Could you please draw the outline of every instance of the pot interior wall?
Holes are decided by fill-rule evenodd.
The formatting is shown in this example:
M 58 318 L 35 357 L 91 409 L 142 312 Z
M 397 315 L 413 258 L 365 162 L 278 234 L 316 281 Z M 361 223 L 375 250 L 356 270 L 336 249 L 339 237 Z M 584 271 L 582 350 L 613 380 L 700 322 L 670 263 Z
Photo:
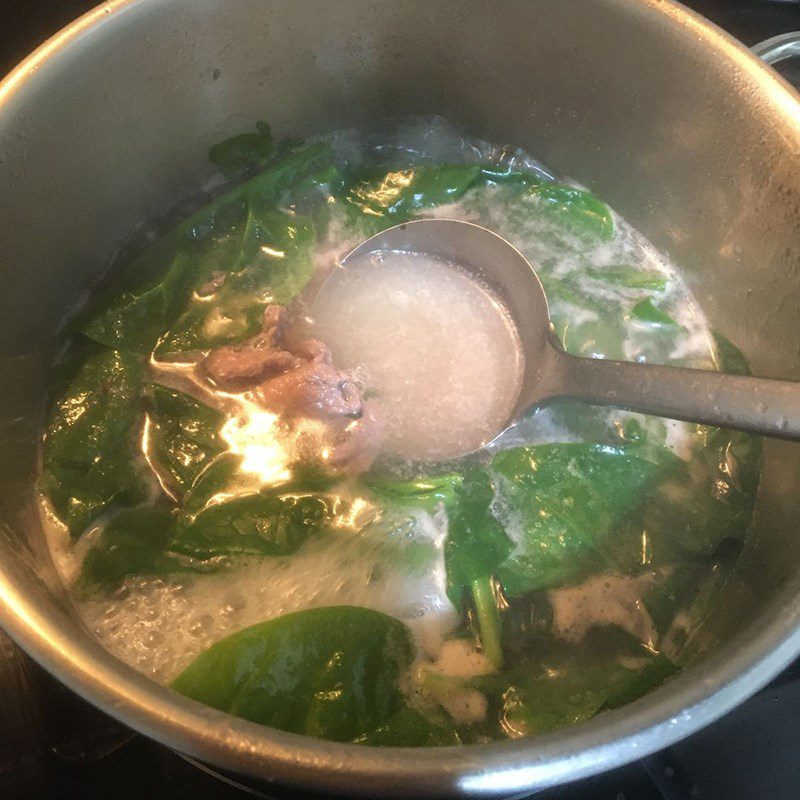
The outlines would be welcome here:
M 394 2 L 305 0 L 301 3 L 149 0 L 130 4 L 66 47 L 5 101 L 0 118 L 0 232 L 3 290 L 0 294 L 0 432 L 0 505 L 7 541 L 0 537 L 0 560 L 44 577 L 33 592 L 57 592 L 30 503 L 37 434 L 54 334 L 66 312 L 104 269 L 111 254 L 139 223 L 162 214 L 178 200 L 194 193 L 208 175 L 207 145 L 264 117 L 280 136 L 366 123 L 381 117 L 437 112 L 487 138 L 521 145 L 553 168 L 590 186 L 684 267 L 714 326 L 745 350 L 757 375 L 800 379 L 800 353 L 796 336 L 800 303 L 800 189 L 797 182 L 800 129 L 776 118 L 775 105 L 735 63 L 739 55 L 712 56 L 702 35 L 684 27 L 667 25 L 661 3 L 577 0 L 513 2 L 454 0 Z M 800 447 L 770 443 L 752 548 L 744 564 L 742 587 L 725 629 L 729 634 L 764 610 L 800 565 L 800 543 L 795 522 L 800 516 Z

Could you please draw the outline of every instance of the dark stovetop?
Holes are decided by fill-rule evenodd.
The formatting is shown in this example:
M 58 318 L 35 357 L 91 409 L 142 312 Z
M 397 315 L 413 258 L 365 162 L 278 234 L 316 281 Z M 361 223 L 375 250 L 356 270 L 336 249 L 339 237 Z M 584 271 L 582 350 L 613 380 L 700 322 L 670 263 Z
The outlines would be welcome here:
M 211 777 L 167 749 L 127 729 L 89 705 L 51 678 L 0 633 L 0 799 L 5 800 L 65 800 L 76 796 L 88 800 L 196 800 L 245 800 L 246 794 Z M 766 689 L 713 725 L 673 747 L 621 769 L 538 796 L 543 800 L 798 800 L 800 796 L 800 665 L 799 661 Z M 91 0 L 0 0 L 0 76 L 43 40 L 96 2 Z M 800 0 L 685 0 L 686 4 L 704 14 L 749 45 L 786 31 L 800 29 Z

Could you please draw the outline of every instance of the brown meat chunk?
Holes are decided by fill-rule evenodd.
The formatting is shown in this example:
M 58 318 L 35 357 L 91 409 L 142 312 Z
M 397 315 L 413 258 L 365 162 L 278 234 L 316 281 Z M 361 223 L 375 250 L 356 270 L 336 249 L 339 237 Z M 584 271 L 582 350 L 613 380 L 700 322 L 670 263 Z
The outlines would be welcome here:
M 358 474 L 369 469 L 379 453 L 382 441 L 383 424 L 369 403 L 364 402 L 362 416 L 357 420 L 353 420 L 344 426 L 339 442 L 334 442 L 329 461 L 332 467 L 346 471 L 352 474 Z
M 214 383 L 224 389 L 249 392 L 259 405 L 278 415 L 285 426 L 296 434 L 298 449 L 307 456 L 315 454 L 336 471 L 357 472 L 367 470 L 379 452 L 382 427 L 373 410 L 363 398 L 359 387 L 344 373 L 335 367 L 330 351 L 324 343 L 309 338 L 295 343 L 287 343 L 285 309 L 279 306 L 270 306 L 265 310 L 262 333 L 239 345 L 223 347 L 213 351 L 202 362 L 202 369 Z
M 294 349 L 295 354 L 300 358 L 315 362 L 329 364 L 333 363 L 332 355 L 328 347 L 320 341 L 315 339 L 307 339 L 300 342 Z
M 264 382 L 255 391 L 262 405 L 283 416 L 303 416 L 318 419 L 338 418 L 357 419 L 363 415 L 363 402 L 358 387 L 331 364 L 321 362 L 305 361 Z
M 197 295 L 201 297 L 208 297 L 214 294 L 217 290 L 223 286 L 227 276 L 225 272 L 220 271 L 216 271 L 211 274 L 211 279 L 196 290 Z
M 264 313 L 261 333 L 241 344 L 221 347 L 211 352 L 202 363 L 202 367 L 209 378 L 217 385 L 224 389 L 234 389 L 243 388 L 245 384 L 263 380 L 270 376 L 279 374 L 299 363 L 299 359 L 283 347 L 283 341 L 286 313 L 282 306 L 268 306 Z

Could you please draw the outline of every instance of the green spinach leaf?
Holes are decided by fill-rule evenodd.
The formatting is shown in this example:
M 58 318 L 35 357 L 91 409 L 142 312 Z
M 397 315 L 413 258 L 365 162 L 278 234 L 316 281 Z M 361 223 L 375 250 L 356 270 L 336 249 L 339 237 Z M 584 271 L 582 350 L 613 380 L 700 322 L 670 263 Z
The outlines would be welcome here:
M 42 489 L 73 536 L 78 536 L 99 515 L 113 505 L 134 505 L 143 499 L 149 489 L 146 474 L 141 465 L 137 439 L 142 418 L 141 399 L 143 367 L 136 358 L 123 352 L 104 350 L 90 356 L 79 369 L 71 382 L 55 401 L 47 423 L 43 456 Z
M 651 658 L 640 668 L 629 668 L 623 667 L 624 671 L 608 683 L 609 691 L 603 705 L 603 710 L 615 708 L 630 703 L 661 685 L 664 681 L 673 676 L 679 669 L 678 665 L 663 653 L 658 653 Z
M 530 191 L 537 203 L 546 213 L 554 216 L 562 223 L 580 233 L 587 233 L 603 239 L 609 239 L 613 236 L 614 228 L 613 218 L 607 206 L 595 196 L 587 191 L 559 183 L 542 182 L 531 187 Z
M 224 451 L 212 459 L 198 472 L 183 499 L 183 509 L 189 521 L 205 509 L 238 496 L 257 494 L 263 486 L 259 476 L 241 469 L 243 458 L 240 454 Z
M 271 209 L 262 209 L 251 203 L 248 209 L 242 232 L 237 232 L 237 257 L 224 277 L 224 283 L 210 295 L 193 295 L 186 309 L 156 348 L 158 354 L 206 349 L 241 341 L 260 331 L 264 307 L 269 303 L 285 304 L 295 297 L 306 285 L 314 271 L 313 251 L 315 232 L 310 220 Z
M 682 463 L 649 497 L 639 516 L 638 530 L 631 531 L 634 539 L 641 536 L 641 529 L 647 532 L 649 558 L 653 564 L 684 563 L 711 558 L 726 539 L 743 541 L 752 517 L 761 463 L 761 439 L 757 437 L 721 429 L 703 428 L 704 441 L 689 463 Z M 620 545 L 627 540 L 620 536 Z M 633 554 L 633 546 L 627 549 Z
M 353 214 L 352 220 L 378 230 L 411 219 L 417 212 L 457 200 L 475 183 L 481 171 L 480 166 L 465 164 L 421 165 L 413 168 L 390 171 L 373 168 L 365 170 L 351 181 L 345 192 L 345 201 Z
M 641 269 L 625 265 L 617 265 L 600 268 L 587 268 L 585 272 L 586 276 L 594 280 L 631 289 L 641 289 L 661 292 L 665 291 L 667 284 L 667 277 L 660 273 Z
M 206 559 L 222 556 L 250 555 L 273 556 L 290 554 L 299 548 L 309 537 L 322 531 L 332 516 L 331 502 L 323 496 L 304 494 L 276 494 L 267 492 L 236 497 L 208 506 L 178 531 L 172 545 L 175 551 L 195 558 Z
M 424 747 L 453 746 L 462 744 L 462 739 L 454 726 L 443 718 L 433 719 L 410 707 L 405 705 L 381 726 L 358 737 L 354 741 L 358 744 L 374 746 L 409 747 Z
M 447 574 L 447 592 L 452 602 L 458 607 L 461 603 L 464 589 L 471 586 L 474 581 L 490 577 L 499 565 L 506 560 L 512 549 L 512 543 L 505 531 L 492 512 L 491 508 L 495 493 L 491 478 L 484 472 L 475 470 L 465 474 L 462 484 L 455 489 L 455 502 L 450 511 L 448 525 L 448 534 L 445 546 L 445 558 Z
M 677 667 L 662 654 L 645 661 L 642 666 L 630 668 L 617 663 L 593 664 L 570 661 L 532 665 L 515 671 L 518 677 L 502 693 L 501 727 L 512 739 L 542 733 L 584 721 L 604 709 L 620 706 L 655 688 L 675 672 Z
M 214 145 L 209 150 L 209 159 L 219 167 L 227 177 L 234 180 L 240 179 L 261 169 L 267 164 L 274 151 L 274 143 L 270 127 L 265 121 L 258 121 L 255 126 L 257 132 L 238 134 Z
M 81 584 L 86 591 L 95 591 L 114 588 L 130 577 L 138 576 L 153 577 L 194 570 L 194 565 L 189 561 L 180 559 L 169 550 L 176 528 L 175 518 L 168 510 L 158 507 L 139 507 L 120 511 L 104 528 L 84 559 L 81 575 Z
M 699 426 L 698 431 L 699 445 L 695 449 L 689 462 L 673 473 L 651 497 L 642 514 L 641 527 L 648 532 L 652 559 L 657 563 L 678 563 L 690 568 L 692 564 L 702 564 L 717 556 L 719 548 L 727 541 L 743 542 L 752 519 L 762 463 L 762 437 L 724 429 Z M 737 347 L 719 334 L 714 334 L 718 364 L 721 371 L 733 374 L 750 374 L 749 364 Z
M 572 278 L 552 278 L 543 273 L 540 277 L 552 306 L 552 318 L 557 337 L 567 351 L 576 355 L 591 357 L 600 356 L 613 359 L 623 359 L 626 334 L 621 316 L 609 312 L 608 306 L 587 292 Z M 576 315 L 574 309 L 584 310 L 590 313 Z M 577 316 L 581 321 L 575 322 Z
M 442 504 L 446 509 L 454 505 L 457 488 L 463 483 L 463 476 L 456 472 L 442 475 L 406 480 L 398 480 L 382 477 L 366 476 L 364 483 L 372 492 L 382 499 L 398 507 L 419 508 L 431 513 L 435 512 Z
M 293 613 L 250 627 L 214 645 L 195 659 L 171 684 L 179 692 L 213 707 L 255 722 L 292 732 L 338 741 L 352 741 L 387 724 L 401 708 L 403 701 L 398 686 L 399 675 L 411 662 L 413 649 L 408 631 L 402 623 L 385 615 L 365 608 L 340 606 L 314 609 Z
M 613 215 L 605 204 L 590 192 L 567 184 L 542 178 L 534 173 L 483 165 L 476 184 L 493 184 L 506 187 L 513 193 L 509 196 L 517 203 L 527 200 L 522 206 L 526 211 L 543 214 L 570 232 L 610 240 L 614 232 Z
M 211 461 L 225 449 L 225 444 L 218 435 L 226 417 L 222 413 L 203 404 L 186 394 L 155 384 L 152 388 L 152 401 L 150 437 L 151 453 L 158 463 L 167 471 L 178 488 L 183 492 L 188 490 L 197 476 Z
M 717 362 L 720 372 L 738 375 L 752 375 L 749 364 L 741 351 L 731 341 L 721 334 L 717 332 L 712 332 L 712 336 L 714 341 L 716 352 Z
M 679 324 L 670 316 L 660 308 L 654 304 L 651 298 L 645 298 L 634 305 L 630 313 L 631 319 L 655 326 L 664 327 L 679 327 Z
M 241 270 L 250 254 L 249 247 L 260 238 L 260 228 L 250 220 L 260 212 L 273 207 L 285 191 L 311 175 L 330 166 L 333 159 L 328 145 L 317 144 L 289 152 L 271 164 L 267 170 L 201 209 L 148 247 L 109 283 L 104 305 L 97 306 L 81 319 L 80 328 L 88 337 L 108 346 L 141 354 L 149 353 L 160 337 L 175 321 L 188 301 L 191 291 L 206 284 L 215 273 Z M 124 284 L 136 287 L 119 293 Z
M 500 616 L 494 594 L 493 579 L 497 566 L 507 558 L 512 549 L 512 543 L 492 512 L 495 490 L 491 478 L 484 472 L 475 470 L 464 475 L 463 481 L 455 490 L 455 502 L 449 511 L 448 534 L 445 544 L 445 561 L 447 576 L 447 594 L 457 608 L 462 604 L 465 588 L 469 592 L 477 617 L 482 647 L 488 659 L 498 668 L 503 662 Z
M 579 444 L 557 444 L 518 448 L 500 453 L 493 459 L 492 469 L 499 478 L 501 504 L 508 516 L 511 527 L 519 531 L 514 550 L 499 566 L 497 571 L 506 592 L 512 595 L 550 587 L 578 577 L 606 563 L 604 552 L 612 535 L 644 503 L 657 481 L 676 466 L 678 460 L 665 449 L 660 459 L 643 458 L 635 448 L 620 448 L 583 443 Z

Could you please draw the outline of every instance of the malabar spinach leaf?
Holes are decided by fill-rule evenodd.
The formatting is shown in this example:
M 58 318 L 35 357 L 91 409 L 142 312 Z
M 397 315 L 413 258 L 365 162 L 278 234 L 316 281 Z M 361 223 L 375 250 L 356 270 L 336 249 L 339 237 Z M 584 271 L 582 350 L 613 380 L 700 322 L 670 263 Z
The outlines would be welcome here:
M 77 536 L 99 515 L 113 505 L 133 505 L 141 501 L 147 493 L 148 481 L 141 465 L 138 444 L 139 426 L 142 419 L 141 402 L 143 366 L 134 356 L 113 350 L 103 350 L 90 356 L 77 371 L 71 382 L 56 399 L 48 419 L 44 443 L 42 487 L 58 515 L 67 526 L 72 536 Z
M 618 663 L 592 664 L 572 661 L 523 666 L 515 670 L 516 676 L 502 694 L 501 724 L 504 732 L 513 739 L 542 733 L 584 721 L 604 709 L 624 705 L 658 686 L 675 672 L 677 667 L 662 654 L 645 660 L 641 666 L 627 667 Z
M 529 190 L 537 205 L 547 214 L 554 217 L 561 223 L 580 233 L 586 233 L 604 239 L 609 239 L 613 236 L 614 228 L 613 218 L 607 206 L 595 196 L 587 191 L 563 184 L 544 181 L 533 186 Z
M 512 449 L 496 455 L 491 468 L 498 477 L 502 505 L 513 528 L 518 531 L 514 549 L 498 568 L 498 574 L 506 591 L 511 595 L 546 588 L 578 577 L 607 562 L 604 552 L 610 536 L 639 508 L 658 480 L 678 461 L 664 450 L 662 462 L 641 457 L 634 448 L 618 448 L 588 444 L 552 444 Z
M 414 651 L 407 630 L 398 620 L 365 608 L 341 606 L 314 609 L 293 613 L 250 627 L 219 642 L 197 657 L 171 684 L 179 692 L 216 708 L 252 721 L 284 730 L 337 741 L 352 741 L 388 724 L 404 703 L 397 684 L 401 673 L 410 663 Z
M 373 746 L 415 747 L 455 746 L 463 743 L 455 727 L 444 718 L 433 719 L 405 704 L 381 726 L 356 738 L 355 743 Z
M 298 549 L 309 537 L 322 531 L 332 516 L 331 502 L 323 496 L 307 494 L 278 494 L 263 492 L 229 499 L 207 507 L 179 530 L 172 544 L 173 550 L 200 560 L 223 556 L 253 555 L 268 556 L 287 555 Z
M 585 275 L 593 280 L 630 289 L 650 290 L 660 292 L 665 291 L 667 284 L 667 277 L 661 273 L 639 269 L 635 267 L 624 265 L 616 265 L 599 268 L 589 268 L 585 269 Z
M 81 582 L 84 589 L 90 592 L 114 588 L 129 578 L 136 576 L 155 577 L 194 570 L 191 562 L 180 559 L 169 550 L 176 528 L 176 522 L 173 514 L 161 507 L 137 507 L 121 511 L 106 525 L 88 552 L 82 565 Z
M 255 126 L 257 132 L 237 134 L 214 145 L 209 150 L 209 159 L 219 167 L 227 177 L 234 180 L 242 178 L 266 166 L 274 150 L 274 143 L 270 127 L 265 121 L 258 121 Z
M 419 508 L 432 513 L 442 506 L 449 508 L 454 504 L 457 488 L 463 483 L 463 476 L 456 473 L 406 480 L 398 480 L 387 478 L 366 476 L 365 485 L 378 497 L 398 507 Z
M 474 184 L 480 173 L 480 166 L 465 164 L 421 165 L 413 168 L 390 171 L 373 168 L 365 169 L 351 181 L 344 196 L 353 220 L 376 230 L 411 219 L 418 212 L 458 200 Z
M 469 593 L 470 602 L 476 613 L 482 647 L 488 659 L 497 667 L 501 666 L 503 659 L 500 615 L 494 594 L 493 580 L 497 567 L 511 552 L 512 544 L 506 533 L 492 512 L 495 489 L 490 476 L 482 471 L 476 470 L 467 473 L 455 491 L 455 501 L 449 512 L 448 533 L 445 545 L 445 561 L 447 576 L 447 593 L 457 608 L 463 603 L 465 588 Z
M 489 578 L 500 564 L 506 560 L 512 549 L 512 543 L 505 531 L 492 512 L 491 506 L 494 498 L 494 485 L 489 475 L 476 469 L 466 474 L 461 485 L 455 489 L 455 502 L 449 514 L 448 534 L 445 546 L 445 558 L 447 574 L 447 592 L 452 602 L 457 606 L 461 605 L 464 589 L 472 586 L 474 581 Z
M 152 408 L 149 413 L 150 419 L 150 439 L 151 455 L 170 475 L 177 487 L 183 492 L 188 490 L 199 473 L 226 447 L 219 434 L 226 418 L 222 413 L 203 404 L 186 394 L 155 384 L 152 388 Z
M 612 238 L 614 231 L 613 217 L 607 206 L 598 198 L 588 191 L 562 183 L 544 179 L 529 172 L 497 170 L 485 167 L 481 171 L 480 182 L 486 184 L 498 184 L 509 187 L 516 203 L 522 203 L 522 207 L 527 213 L 543 215 L 572 233 L 604 239 Z
M 269 303 L 286 304 L 304 288 L 314 271 L 313 252 L 316 232 L 308 219 L 271 209 L 262 209 L 251 203 L 241 224 L 242 229 L 236 232 L 238 250 L 235 262 L 229 265 L 228 271 L 221 270 L 222 285 L 207 295 L 193 294 L 186 309 L 160 342 L 156 350 L 159 354 L 211 348 L 240 341 L 259 332 L 265 306 Z
M 635 304 L 631 310 L 630 315 L 631 319 L 651 325 L 662 327 L 679 327 L 678 323 L 669 315 L 660 308 L 654 304 L 651 298 L 645 298 Z
M 101 305 L 83 317 L 81 329 L 88 337 L 108 346 L 141 354 L 150 352 L 160 337 L 176 320 L 185 306 L 192 291 L 206 284 L 215 274 L 242 270 L 249 255 L 249 247 L 260 235 L 251 221 L 251 210 L 256 208 L 256 214 L 273 207 L 286 191 L 309 176 L 330 166 L 332 159 L 330 148 L 322 143 L 285 153 L 265 171 L 206 206 L 149 246 L 110 284 L 105 306 Z M 136 287 L 120 293 L 120 282 Z

